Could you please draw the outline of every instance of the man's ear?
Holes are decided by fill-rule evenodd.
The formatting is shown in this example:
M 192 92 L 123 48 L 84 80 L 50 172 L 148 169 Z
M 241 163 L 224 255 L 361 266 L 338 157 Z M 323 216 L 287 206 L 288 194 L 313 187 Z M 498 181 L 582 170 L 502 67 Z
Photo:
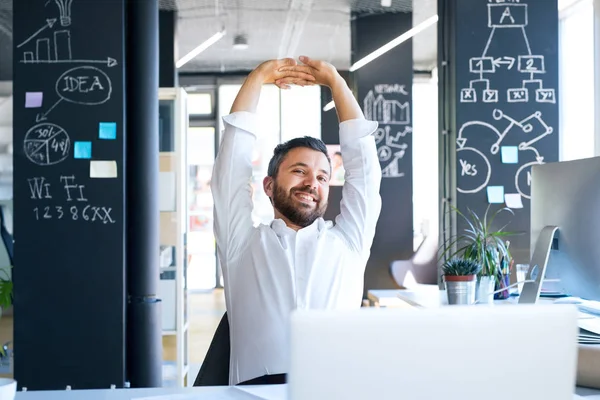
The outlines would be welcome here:
M 273 187 L 274 181 L 272 177 L 266 176 L 263 180 L 263 186 L 265 193 L 268 196 L 266 197 L 272 198 L 273 196 Z

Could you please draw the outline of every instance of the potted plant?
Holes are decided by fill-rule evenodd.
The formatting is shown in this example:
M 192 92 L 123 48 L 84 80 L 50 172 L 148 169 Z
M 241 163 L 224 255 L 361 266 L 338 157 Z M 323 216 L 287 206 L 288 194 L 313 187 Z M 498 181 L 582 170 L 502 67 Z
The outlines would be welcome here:
M 504 230 L 508 224 L 496 230 L 491 227 L 495 219 L 501 212 L 508 212 L 514 215 L 513 211 L 509 208 L 505 207 L 496 210 L 493 214 L 489 215 L 490 206 L 488 206 L 482 220 L 476 213 L 469 209 L 467 216 L 454 207 L 453 208 L 465 221 L 467 225 L 463 232 L 454 238 L 450 238 L 442 256 L 449 254 L 450 258 L 458 256 L 464 259 L 473 260 L 481 265 L 481 269 L 478 274 L 477 299 L 479 303 L 488 303 L 493 302 L 493 293 L 497 285 L 504 281 L 505 268 L 503 270 L 503 261 L 512 259 L 504 238 L 516 233 Z
M 481 269 L 481 264 L 473 260 L 458 258 L 453 258 L 442 265 L 442 273 L 448 299 L 448 304 L 473 304 L 475 301 L 476 291 L 477 275 Z
M 0 316 L 2 315 L 3 311 L 10 307 L 13 303 L 13 283 L 6 270 L 0 268 Z M 8 350 L 8 345 L 10 342 L 0 346 L 0 363 L 4 363 L 8 359 L 9 355 Z M 12 266 L 8 267 L 12 269 Z

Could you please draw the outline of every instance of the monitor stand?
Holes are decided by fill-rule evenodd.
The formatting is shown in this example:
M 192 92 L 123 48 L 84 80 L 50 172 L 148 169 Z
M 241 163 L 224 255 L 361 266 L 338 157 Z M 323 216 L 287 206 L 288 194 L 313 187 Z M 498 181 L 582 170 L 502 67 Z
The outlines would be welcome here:
M 537 302 L 541 291 L 542 283 L 544 279 L 553 239 L 558 228 L 557 226 L 545 226 L 540 233 L 532 256 L 529 269 L 525 278 L 527 281 L 531 280 L 534 282 L 524 282 L 518 301 L 519 304 L 533 304 Z

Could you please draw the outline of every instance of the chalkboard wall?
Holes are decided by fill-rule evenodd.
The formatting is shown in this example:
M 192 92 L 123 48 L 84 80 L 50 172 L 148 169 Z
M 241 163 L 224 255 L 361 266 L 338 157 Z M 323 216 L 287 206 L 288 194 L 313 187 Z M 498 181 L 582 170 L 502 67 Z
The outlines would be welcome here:
M 497 220 L 493 227 L 498 228 L 510 222 L 506 229 L 523 233 L 509 238 L 512 252 L 517 262 L 528 263 L 530 243 L 530 169 L 534 164 L 558 161 L 559 132 L 558 99 L 558 16 L 556 0 L 501 1 L 457 0 L 454 20 L 456 35 L 454 39 L 456 80 L 456 123 L 455 130 L 457 205 L 463 213 L 470 209 L 482 217 L 489 205 L 491 212 L 508 205 L 514 212 L 514 216 L 504 212 Z M 460 233 L 467 226 L 459 216 L 457 226 Z
M 365 292 L 370 289 L 396 288 L 397 286 L 390 274 L 390 265 L 394 260 L 409 259 L 413 253 L 412 148 L 412 86 L 413 74 L 412 41 L 408 40 L 365 66 L 354 72 L 353 78 L 359 102 L 367 119 L 378 121 L 379 127 L 375 135 L 383 175 L 380 192 L 382 199 L 382 208 L 365 276 Z M 352 61 L 355 62 L 412 28 L 412 13 L 386 13 L 386 14 L 355 16 L 352 25 Z
M 24 386 L 31 390 L 98 387 L 123 386 L 125 375 L 125 349 L 124 188 L 123 169 L 124 153 L 123 31 L 124 1 L 99 1 L 95 0 L 57 1 L 20 0 L 14 2 L 14 234 L 15 241 L 14 296 L 15 377 L 20 387 Z

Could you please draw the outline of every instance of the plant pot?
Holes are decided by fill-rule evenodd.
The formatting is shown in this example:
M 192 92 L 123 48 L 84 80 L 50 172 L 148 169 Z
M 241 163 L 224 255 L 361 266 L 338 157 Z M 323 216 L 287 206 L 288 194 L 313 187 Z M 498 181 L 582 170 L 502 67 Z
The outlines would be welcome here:
M 444 281 L 449 304 L 454 304 L 469 305 L 475 303 L 476 287 L 477 279 L 476 275 L 470 275 L 466 276 L 444 276 Z
M 495 288 L 495 276 L 481 276 L 478 281 L 477 286 L 477 292 L 476 296 L 478 304 L 493 304 L 494 297 L 493 293 Z

